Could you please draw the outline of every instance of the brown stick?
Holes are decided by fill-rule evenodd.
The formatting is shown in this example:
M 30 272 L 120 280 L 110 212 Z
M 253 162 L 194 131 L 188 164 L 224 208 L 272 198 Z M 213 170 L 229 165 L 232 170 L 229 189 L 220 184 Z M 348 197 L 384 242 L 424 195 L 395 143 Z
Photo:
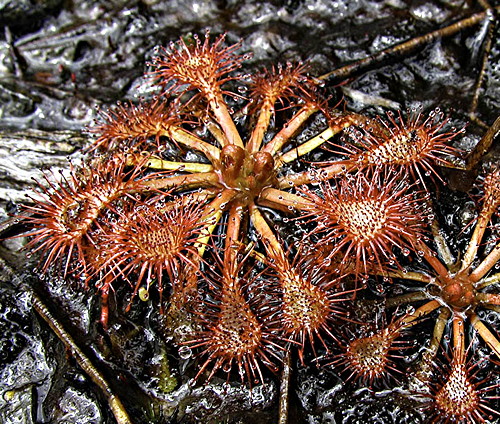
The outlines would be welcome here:
M 453 35 L 462 30 L 474 26 L 486 18 L 488 12 L 479 12 L 445 27 L 414 38 L 383 50 L 379 52 L 362 59 L 355 62 L 336 69 L 326 74 L 318 77 L 323 80 L 346 79 L 388 59 L 393 58 L 399 55 L 406 54 L 437 39 Z M 496 7 L 496 12 L 500 11 L 500 7 Z
M 500 116 L 499 116 L 483 136 L 479 142 L 469 154 L 466 158 L 466 168 L 470 170 L 474 169 L 484 156 L 490 149 L 496 136 L 500 133 Z
M 478 121 L 476 114 L 482 83 L 483 83 L 488 63 L 488 57 L 491 50 L 492 43 L 494 30 L 494 23 L 495 15 L 493 10 L 487 1 L 483 1 L 479 0 L 480 4 L 486 9 L 486 20 L 489 22 L 487 23 L 488 29 L 487 27 L 486 41 L 484 42 L 483 53 L 483 59 L 481 64 L 481 68 L 477 79 L 473 97 L 469 111 L 470 115 L 473 120 Z
M 46 322 L 65 346 L 67 350 L 75 359 L 78 364 L 82 369 L 99 388 L 107 400 L 109 406 L 113 413 L 118 424 L 133 424 L 121 401 L 109 385 L 105 378 L 96 368 L 89 358 L 83 352 L 60 322 L 53 316 L 44 303 L 34 292 L 30 291 L 32 298 L 32 303 L 33 307 L 44 321 Z
M 283 368 L 281 376 L 280 389 L 279 415 L 279 419 L 278 424 L 287 424 L 288 421 L 289 398 L 291 371 L 291 350 L 289 347 L 286 351 L 285 356 L 283 360 Z

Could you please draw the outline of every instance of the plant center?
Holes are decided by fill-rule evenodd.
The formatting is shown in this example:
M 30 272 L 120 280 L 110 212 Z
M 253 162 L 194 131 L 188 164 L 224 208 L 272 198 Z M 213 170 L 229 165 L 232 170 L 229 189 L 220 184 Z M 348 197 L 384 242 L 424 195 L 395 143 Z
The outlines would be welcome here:
M 453 309 L 465 309 L 473 305 L 476 295 L 476 291 L 473 284 L 468 277 L 467 270 L 452 276 L 441 277 L 442 287 L 440 295 L 442 300 Z
M 239 192 L 239 199 L 243 204 L 247 204 L 260 194 L 262 189 L 272 184 L 275 176 L 274 165 L 274 159 L 270 153 L 266 152 L 258 152 L 250 154 L 242 148 L 233 144 L 229 144 L 222 149 L 220 159 L 214 168 L 219 175 L 220 183 L 227 188 L 233 189 Z

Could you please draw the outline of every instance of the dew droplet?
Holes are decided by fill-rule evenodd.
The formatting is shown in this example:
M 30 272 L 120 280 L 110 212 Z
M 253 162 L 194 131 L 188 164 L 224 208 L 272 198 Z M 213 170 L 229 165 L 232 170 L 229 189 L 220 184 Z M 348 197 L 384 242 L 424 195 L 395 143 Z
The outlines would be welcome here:
M 185 360 L 189 359 L 192 355 L 192 350 L 190 347 L 186 346 L 181 346 L 178 351 L 179 355 L 180 358 Z

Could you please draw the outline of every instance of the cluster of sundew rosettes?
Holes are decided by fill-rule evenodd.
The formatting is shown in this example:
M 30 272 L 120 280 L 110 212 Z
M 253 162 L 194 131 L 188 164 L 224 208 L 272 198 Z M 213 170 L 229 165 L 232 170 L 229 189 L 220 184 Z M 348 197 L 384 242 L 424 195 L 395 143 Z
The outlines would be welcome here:
M 70 178 L 58 184 L 51 182 L 26 210 L 24 220 L 34 227 L 27 235 L 33 237 L 28 247 L 44 253 L 42 271 L 62 266 L 65 274 L 82 275 L 99 290 L 103 300 L 102 322 L 108 323 L 107 297 L 122 283 L 132 286 L 132 300 L 138 292 L 144 299 L 154 285 L 161 294 L 166 287 L 172 300 L 182 303 L 185 296 L 199 329 L 187 344 L 198 350 L 202 364 L 196 378 L 204 374 L 210 379 L 220 370 L 237 369 L 241 380 L 262 381 L 261 363 L 275 371 L 285 351 L 296 347 L 303 362 L 308 345 L 315 353 L 318 339 L 324 351 L 347 351 L 347 358 L 337 363 L 371 385 L 392 368 L 393 342 L 420 317 L 409 313 L 394 325 L 357 343 L 342 347 L 342 337 L 337 337 L 332 324 L 346 321 L 351 303 L 364 286 L 357 284 L 360 276 L 402 277 L 398 258 L 422 250 L 427 232 L 428 174 L 437 174 L 436 166 L 450 166 L 458 153 L 449 143 L 462 131 L 445 131 L 446 121 L 440 111 L 424 118 L 420 112 L 374 119 L 357 114 L 336 111 L 321 97 L 319 83 L 307 74 L 306 64 L 275 66 L 249 77 L 238 73 L 246 56 L 237 53 L 242 43 L 226 46 L 224 35 L 212 41 L 207 33 L 204 40 L 190 36 L 163 49 L 152 62 L 149 77 L 160 92 L 154 100 L 122 105 L 101 114 L 100 120 L 90 131 L 96 135 L 85 165 L 72 171 Z M 294 217 L 300 237 L 284 240 L 275 233 L 271 215 L 263 212 L 262 206 Z M 288 164 L 319 148 L 329 151 L 333 159 L 325 163 L 303 162 L 303 171 L 294 174 Z M 302 128 L 315 135 L 301 138 Z
M 412 373 L 405 375 L 413 394 L 424 399 L 424 410 L 428 412 L 433 422 L 474 423 L 497 419 L 500 414 L 498 403 L 500 387 L 497 373 L 487 373 L 489 369 L 497 369 L 500 356 L 500 340 L 495 322 L 484 318 L 499 311 L 500 299 L 497 288 L 500 280 L 500 274 L 494 272 L 500 260 L 500 244 L 498 238 L 484 239 L 487 230 L 500 205 L 500 171 L 498 167 L 489 171 L 480 181 L 482 195 L 478 202 L 478 216 L 471 223 L 474 227 L 466 250 L 455 259 L 450 256 L 445 241 L 438 236 L 436 240 L 437 255 L 428 246 L 430 240 L 425 243 L 421 241 L 416 244 L 421 261 L 426 263 L 428 268 L 393 270 L 388 267 L 383 271 L 371 269 L 371 276 L 398 278 L 408 289 L 407 293 L 385 298 L 386 314 L 396 307 L 417 304 L 405 312 L 394 312 L 398 317 L 396 326 L 392 324 L 367 337 L 350 338 L 344 342 L 340 353 L 333 356 L 332 364 L 340 367 L 351 378 L 356 378 L 370 385 L 386 383 L 388 378 L 402 371 L 395 367 L 392 359 L 408 357 L 403 353 L 408 347 L 403 340 L 397 340 L 414 327 L 431 318 L 435 320 L 425 352 L 411 368 Z M 489 351 L 488 356 L 474 354 L 481 341 Z M 435 364 L 440 361 L 446 364 L 440 367 Z M 466 363 L 468 354 L 472 358 Z M 399 351 L 397 356 L 390 352 Z M 468 342 L 469 346 L 466 353 L 465 347 Z

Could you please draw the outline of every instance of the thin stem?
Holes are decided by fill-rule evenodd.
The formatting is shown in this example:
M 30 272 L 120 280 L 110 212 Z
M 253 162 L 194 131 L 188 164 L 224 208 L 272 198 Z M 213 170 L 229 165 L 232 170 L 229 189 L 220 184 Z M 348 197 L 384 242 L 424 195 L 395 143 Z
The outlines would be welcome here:
M 451 311 L 447 308 L 443 308 L 440 313 L 440 314 L 436 320 L 436 323 L 434 328 L 433 335 L 431 342 L 428 350 L 432 352 L 432 359 L 434 358 L 438 350 L 448 321 L 451 316 Z
M 423 252 L 423 256 L 426 261 L 434 270 L 438 276 L 448 276 L 449 273 L 448 270 L 442 262 L 437 258 L 435 254 L 424 242 L 418 241 L 416 244 L 419 251 Z M 439 285 L 441 284 L 440 280 L 436 278 L 435 282 Z
M 493 210 L 489 211 L 485 211 L 484 208 L 480 213 L 477 220 L 474 232 L 468 244 L 467 249 L 462 261 L 462 270 L 467 269 L 471 265 L 475 258 L 477 254 L 478 249 L 484 234 L 488 226 Z
M 166 209 L 172 204 L 178 204 L 180 201 L 183 206 L 193 205 L 193 202 L 201 204 L 206 202 L 212 199 L 220 193 L 221 193 L 221 188 L 211 187 L 209 188 L 201 189 L 191 192 L 185 194 L 185 195 L 165 204 L 164 208 L 162 208 L 159 210 Z
M 263 239 L 265 244 L 268 251 L 272 252 L 279 257 L 284 257 L 286 256 L 281 245 L 273 232 L 260 212 L 257 206 L 253 202 L 249 204 L 250 217 L 253 224 L 257 231 Z
M 412 313 L 403 318 L 402 321 L 404 323 L 405 327 L 409 327 L 415 324 L 417 320 L 430 313 L 442 306 L 437 300 L 433 300 L 426 303 L 417 309 Z
M 429 300 L 428 294 L 422 291 L 417 292 L 409 293 L 391 298 L 386 300 L 386 307 L 391 308 L 406 304 L 413 302 L 425 300 Z
M 260 106 L 259 104 L 260 110 L 258 120 L 252 132 L 250 139 L 247 144 L 246 148 L 249 153 L 254 153 L 259 151 L 265 132 L 268 128 L 271 117 L 274 112 L 274 107 L 273 107 L 275 99 L 266 99 Z
M 141 165 L 148 168 L 153 169 L 167 170 L 182 171 L 193 173 L 208 173 L 213 171 L 213 166 L 209 164 L 186 162 L 181 162 L 167 161 L 154 156 L 149 158 L 144 164 L 144 159 L 141 155 L 139 161 L 137 157 L 129 156 L 127 158 L 127 166 Z
M 476 296 L 476 301 L 482 304 L 487 305 L 493 305 L 500 306 L 500 296 L 499 294 L 487 293 L 478 293 Z
M 356 114 L 342 114 L 335 118 L 332 118 L 328 128 L 321 133 L 297 147 L 281 155 L 276 161 L 281 165 L 281 164 L 290 162 L 312 151 L 323 144 L 334 136 L 342 131 L 346 128 L 358 124 L 366 123 L 366 118 Z
M 453 355 L 454 360 L 459 361 L 463 363 L 465 359 L 465 344 L 464 321 L 463 316 L 459 314 L 455 313 L 453 316 L 453 346 L 454 350 Z
M 274 137 L 271 141 L 264 146 L 263 151 L 269 152 L 274 156 L 288 141 L 298 130 L 311 115 L 315 113 L 318 109 L 310 104 L 307 104 L 296 113 L 293 117 Z
M 214 172 L 210 172 L 206 173 L 199 173 L 187 175 L 180 175 L 164 178 L 137 181 L 136 183 L 130 185 L 129 193 L 153 191 L 163 189 L 170 189 L 183 190 L 191 188 L 195 188 L 217 186 L 219 182 L 219 176 Z
M 491 348 L 498 358 L 500 358 L 500 343 L 496 336 L 482 323 L 478 316 L 474 313 L 475 314 L 471 314 L 470 319 L 471 323 L 481 337 L 486 343 Z
M 403 279 L 408 280 L 420 282 L 426 284 L 432 283 L 435 279 L 428 275 L 424 274 L 420 272 L 404 271 L 397 271 L 399 270 L 391 271 L 381 271 L 374 269 L 373 271 L 369 271 L 371 275 L 376 275 L 384 277 L 395 278 Z
M 224 260 L 224 264 L 235 264 L 236 262 L 237 243 L 239 240 L 239 236 L 241 224 L 243 210 L 242 206 L 235 202 L 231 206 L 229 213 L 228 220 L 225 243 Z
M 228 144 L 226 136 L 218 124 L 213 121 L 210 117 L 206 116 L 206 111 L 203 109 L 197 109 L 192 112 L 197 117 L 198 117 L 203 124 L 208 130 L 219 144 L 221 146 Z
M 300 196 L 294 194 L 268 187 L 262 190 L 258 200 L 259 202 L 264 201 L 283 206 L 290 212 L 293 210 L 306 210 L 310 209 L 314 204 L 310 201 Z
M 302 172 L 288 175 L 278 178 L 278 187 L 282 189 L 313 183 L 329 180 L 338 175 L 356 169 L 356 165 L 349 161 L 336 161 L 328 166 L 321 168 L 315 168 Z
M 174 127 L 174 128 L 161 135 L 165 135 L 171 138 L 178 143 L 179 143 L 201 152 L 212 162 L 219 159 L 220 153 L 220 149 L 206 142 L 185 130 L 178 127 Z
M 424 353 L 418 370 L 415 374 L 415 379 L 425 384 L 430 378 L 432 374 L 433 363 L 441 343 L 447 322 L 452 314 L 448 308 L 442 308 L 441 312 L 436 321 L 433 332 L 433 335 L 428 348 Z
M 236 196 L 236 192 L 233 190 L 226 189 L 206 206 L 202 214 L 203 218 L 201 219 L 208 225 L 202 229 L 198 238 L 195 244 L 200 258 L 204 255 L 205 250 L 210 237 L 218 223 L 219 222 L 225 208 L 224 205 L 226 205 Z
M 216 122 L 220 125 L 223 131 L 227 138 L 228 144 L 234 144 L 240 147 L 244 148 L 244 146 L 240 135 L 221 95 L 216 97 L 211 97 L 209 100 L 209 104 L 213 113 L 215 117 Z
M 447 267 L 450 268 L 455 264 L 455 261 L 447 243 L 445 239 L 442 235 L 440 231 L 439 225 L 437 220 L 433 220 L 431 227 L 434 241 L 437 247 L 437 251 Z
M 496 273 L 486 278 L 479 282 L 475 285 L 475 288 L 479 290 L 488 286 L 499 283 L 500 281 L 500 273 Z
M 291 162 L 304 155 L 310 152 L 320 146 L 326 141 L 330 139 L 334 134 L 333 130 L 329 128 L 321 133 L 309 140 L 298 146 L 279 156 L 275 161 L 282 166 L 282 164 Z
M 499 242 L 488 255 L 480 264 L 478 267 L 476 267 L 469 277 L 472 282 L 477 282 L 489 272 L 495 265 L 500 259 L 500 244 Z

